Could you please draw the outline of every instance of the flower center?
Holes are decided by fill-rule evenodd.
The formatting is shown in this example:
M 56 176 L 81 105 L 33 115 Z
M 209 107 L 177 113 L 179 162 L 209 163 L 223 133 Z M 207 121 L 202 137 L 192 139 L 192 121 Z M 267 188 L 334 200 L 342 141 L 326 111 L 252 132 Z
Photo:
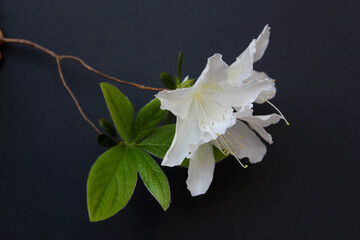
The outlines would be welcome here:
M 195 106 L 199 127 L 203 129 L 204 130 L 208 129 L 209 130 L 218 136 L 220 135 L 219 131 L 222 127 L 219 128 L 220 125 L 224 123 L 228 120 L 226 115 L 228 111 L 222 107 L 220 108 L 216 102 L 211 102 L 204 97 L 201 93 L 202 92 L 195 92 L 194 94 L 195 102 Z

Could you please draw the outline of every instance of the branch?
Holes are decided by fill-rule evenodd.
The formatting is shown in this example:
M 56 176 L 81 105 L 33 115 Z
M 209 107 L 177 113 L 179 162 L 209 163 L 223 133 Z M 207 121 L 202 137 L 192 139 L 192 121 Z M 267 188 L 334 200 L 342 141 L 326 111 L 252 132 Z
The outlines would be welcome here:
M 61 61 L 64 59 L 71 59 L 79 62 L 84 67 L 90 71 L 102 77 L 115 81 L 119 83 L 124 84 L 141 89 L 146 90 L 153 91 L 157 91 L 168 90 L 163 88 L 156 88 L 143 85 L 131 82 L 125 81 L 101 72 L 93 68 L 86 63 L 80 58 L 74 56 L 68 55 L 60 55 L 34 42 L 27 40 L 23 39 L 9 38 L 4 38 L 2 33 L 0 29 L 0 44 L 4 43 L 14 43 L 26 45 L 30 46 L 43 52 L 47 54 L 56 59 L 59 75 L 64 87 L 72 98 L 75 104 L 83 118 L 97 133 L 101 133 L 101 132 L 90 119 L 86 116 L 72 91 L 67 84 L 63 75 L 61 65 Z M 1 54 L 0 57 L 1 59 Z
M 68 86 L 63 75 L 61 65 L 60 63 L 61 61 L 60 57 L 56 57 L 56 59 L 59 75 L 64 87 L 72 98 L 76 105 L 80 113 L 84 119 L 98 134 L 102 133 L 94 124 L 91 120 L 87 118 L 75 96 L 72 91 Z
M 70 59 L 75 60 L 81 63 L 85 68 L 98 75 L 111 80 L 134 87 L 145 90 L 154 91 L 159 91 L 166 90 L 168 89 L 162 88 L 156 88 L 143 85 L 123 80 L 117 78 L 112 76 L 110 76 L 97 70 L 93 68 L 87 64 L 80 58 L 74 56 L 68 55 L 60 55 L 38 44 L 28 40 L 23 39 L 7 38 L 3 38 L 0 33 L 0 42 L 2 41 L 8 43 L 15 43 L 32 46 L 33 47 L 51 56 L 56 59 L 56 58 L 60 58 L 60 60 L 65 59 Z
M 99 71 L 93 68 L 86 63 L 80 58 L 74 56 L 68 55 L 60 55 L 61 59 L 71 59 L 77 61 L 82 64 L 85 68 L 94 73 L 100 76 L 117 82 L 123 84 L 138 88 L 140 89 L 154 91 L 158 91 L 167 90 L 163 88 L 158 88 L 146 86 L 139 84 L 122 80 L 112 76 L 110 76 Z

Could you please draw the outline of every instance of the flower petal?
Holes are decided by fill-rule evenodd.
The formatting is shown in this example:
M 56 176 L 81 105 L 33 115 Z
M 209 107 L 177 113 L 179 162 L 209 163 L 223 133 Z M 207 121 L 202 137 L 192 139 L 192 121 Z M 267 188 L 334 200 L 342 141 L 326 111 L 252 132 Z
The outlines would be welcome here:
M 172 167 L 176 165 L 180 165 L 185 158 L 189 155 L 189 153 L 192 149 L 190 145 L 198 144 L 201 140 L 201 133 L 198 126 L 193 104 L 192 103 L 188 112 L 188 116 L 183 119 L 177 117 L 176 128 L 174 138 L 170 147 L 163 159 L 162 164 L 164 166 L 168 166 Z
M 223 89 L 221 91 L 211 90 L 207 90 L 206 94 L 210 96 L 213 101 L 219 102 L 226 106 L 239 107 L 246 105 L 251 104 L 255 101 L 262 92 L 267 93 L 273 89 L 274 82 L 270 81 L 252 81 L 239 87 L 228 85 L 222 85 Z
M 239 119 L 241 119 L 241 117 L 246 116 L 244 117 L 251 116 L 252 116 L 253 111 L 252 107 L 253 109 L 253 104 L 247 104 L 249 105 L 245 105 L 240 107 L 235 107 L 234 109 L 236 110 L 235 117 Z
M 267 47 L 269 42 L 270 31 L 270 27 L 267 25 L 266 24 L 263 30 L 256 40 L 256 51 L 254 55 L 253 61 L 254 63 L 262 58 Z
M 197 151 L 193 154 L 193 158 L 191 158 L 188 170 L 187 187 L 191 193 L 192 197 L 206 193 L 212 181 L 215 165 L 215 159 L 213 153 L 213 147 L 209 142 L 198 147 Z
M 253 71 L 251 75 L 244 83 L 252 85 L 255 85 L 259 83 L 264 83 L 267 87 L 262 90 L 258 95 L 257 99 L 254 101 L 259 104 L 266 102 L 264 100 L 268 100 L 274 97 L 276 93 L 275 83 L 274 79 L 271 79 L 266 73 L 262 72 Z
M 270 115 L 266 115 L 250 116 L 240 117 L 240 119 L 246 121 L 252 129 L 253 129 L 265 140 L 269 143 L 271 144 L 273 143 L 271 135 L 265 131 L 264 127 L 280 122 L 278 121 L 284 118 L 280 115 L 276 114 L 272 114 Z
M 266 153 L 266 147 L 251 129 L 244 123 L 238 120 L 237 122 L 232 128 L 228 129 L 227 133 L 223 136 L 226 142 L 231 146 L 233 154 L 240 159 L 247 157 L 251 163 L 255 163 L 260 162 Z
M 197 80 L 194 86 L 192 86 L 196 89 L 206 87 L 204 88 L 212 87 L 212 86 L 216 87 L 216 85 L 226 80 L 228 76 L 227 69 L 228 69 L 228 65 L 222 60 L 222 55 L 220 54 L 214 54 L 213 56 L 208 58 L 207 64 L 205 68 Z
M 230 85 L 237 86 L 238 86 L 242 85 L 242 81 L 246 80 L 251 74 L 253 70 L 253 57 L 256 51 L 256 47 L 255 40 L 253 40 L 245 51 L 242 53 L 240 55 L 233 64 L 232 63 L 228 69 L 228 73 L 229 75 L 227 81 Z
M 186 115 L 187 117 L 189 107 L 193 100 L 193 89 L 191 88 L 186 88 L 182 89 L 178 89 L 171 91 L 166 90 L 162 91 L 155 95 L 155 97 L 159 99 L 161 101 L 161 105 L 160 108 L 164 110 L 168 110 L 170 111 L 175 115 L 183 119 Z

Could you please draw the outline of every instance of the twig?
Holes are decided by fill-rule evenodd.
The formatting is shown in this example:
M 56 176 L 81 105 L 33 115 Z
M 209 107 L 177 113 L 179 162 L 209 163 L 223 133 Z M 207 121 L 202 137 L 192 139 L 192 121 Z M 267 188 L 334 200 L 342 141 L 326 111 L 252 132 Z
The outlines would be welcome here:
M 72 98 L 75 104 L 83 118 L 97 133 L 101 133 L 101 132 L 90 119 L 86 116 L 81 107 L 75 96 L 70 88 L 67 84 L 63 75 L 61 65 L 61 60 L 66 59 L 71 59 L 77 61 L 82 64 L 85 68 L 94 73 L 102 77 L 124 84 L 144 90 L 155 91 L 167 90 L 163 88 L 156 88 L 130 82 L 122 80 L 112 76 L 103 73 L 93 68 L 86 63 L 80 58 L 74 56 L 68 55 L 60 55 L 38 44 L 28 40 L 22 39 L 8 38 L 4 38 L 0 30 L 0 44 L 3 42 L 10 43 L 14 43 L 26 45 L 33 47 L 47 54 L 56 59 L 59 75 L 64 87 Z
M 0 35 L 0 39 L 4 42 L 11 43 L 15 43 L 27 45 L 31 46 L 42 51 L 51 56 L 55 58 L 60 58 L 60 60 L 65 59 L 70 59 L 75 60 L 79 62 L 87 69 L 98 75 L 111 80 L 134 87 L 145 90 L 154 91 L 160 91 L 165 90 L 167 89 L 161 88 L 156 88 L 143 85 L 123 80 L 117 78 L 103 73 L 93 68 L 87 64 L 80 58 L 74 56 L 68 55 L 60 55 L 36 43 L 32 42 L 28 40 L 21 39 L 7 38 L 1 38 L 1 36 Z
M 77 61 L 82 64 L 85 68 L 94 73 L 102 77 L 124 84 L 141 89 L 146 90 L 154 91 L 158 91 L 167 90 L 163 88 L 158 88 L 146 86 L 139 84 L 122 80 L 112 76 L 110 76 L 99 71 L 93 68 L 87 64 L 80 58 L 74 56 L 66 55 L 61 55 L 60 57 L 63 59 L 71 59 Z
M 59 75 L 64 87 L 72 98 L 76 105 L 80 113 L 84 119 L 98 134 L 102 133 L 94 124 L 91 120 L 87 118 L 75 96 L 72 91 L 68 86 L 64 78 L 61 67 L 61 61 L 60 57 L 56 57 L 56 59 Z

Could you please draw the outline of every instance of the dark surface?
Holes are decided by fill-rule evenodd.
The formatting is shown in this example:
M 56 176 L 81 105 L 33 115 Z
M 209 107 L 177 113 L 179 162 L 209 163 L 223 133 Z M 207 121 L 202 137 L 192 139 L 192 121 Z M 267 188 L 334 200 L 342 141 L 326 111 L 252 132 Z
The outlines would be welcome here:
M 231 63 L 261 31 L 267 22 L 272 27 L 270 45 L 263 59 L 254 67 L 277 79 L 278 94 L 272 102 L 281 109 L 291 123 L 289 128 L 283 123 L 268 128 L 275 140 L 262 163 L 243 169 L 233 158 L 216 165 L 214 181 L 206 195 L 192 198 L 186 188 L 186 168 L 163 168 L 170 181 L 172 192 L 172 204 L 165 213 L 139 180 L 134 194 L 127 207 L 111 219 L 97 223 L 89 223 L 86 202 L 86 183 L 89 170 L 96 159 L 105 149 L 97 145 L 94 131 L 83 121 L 70 97 L 61 85 L 54 60 L 33 48 L 12 44 L 0 47 L 3 57 L 0 66 L 0 157 L 0 239 L 360 239 L 360 175 L 359 124 L 360 54 L 359 1 L 199 1 L 100 1 L 78 0 L 49 1 L 1 0 L 0 5 L 0 27 L 6 36 L 32 40 L 60 53 L 78 56 L 100 70 L 123 79 L 147 85 L 162 87 L 158 74 L 163 71 L 175 73 L 178 49 L 184 52 L 184 73 L 196 78 L 202 71 L 208 57 L 217 52 L 222 53 L 226 62 Z M 99 117 L 109 117 L 99 86 L 102 79 L 85 70 L 77 62 L 67 61 L 63 64 L 64 74 L 87 114 L 95 121 Z M 153 97 L 154 93 L 117 85 L 132 101 L 137 110 Z M 273 112 L 270 106 L 257 107 L 261 114 Z

